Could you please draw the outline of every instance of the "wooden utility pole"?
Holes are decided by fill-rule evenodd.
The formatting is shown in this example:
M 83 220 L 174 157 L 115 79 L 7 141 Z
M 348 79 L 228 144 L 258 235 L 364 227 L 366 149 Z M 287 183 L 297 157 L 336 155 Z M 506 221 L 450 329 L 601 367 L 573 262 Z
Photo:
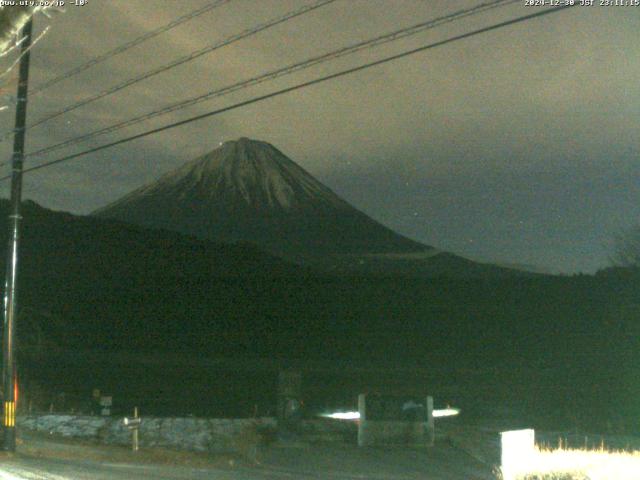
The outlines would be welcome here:
M 30 51 L 33 21 L 31 18 L 25 25 L 22 31 L 23 41 L 21 47 L 21 53 L 15 122 L 14 143 L 12 161 L 11 202 L 9 218 L 9 241 L 7 255 L 7 265 L 4 298 L 3 353 L 2 377 L 3 381 L 3 450 L 8 451 L 16 451 L 16 401 L 17 393 L 15 347 L 15 323 L 17 311 L 17 283 L 19 242 L 20 236 L 20 209 L 22 190 L 22 179 L 25 137 Z

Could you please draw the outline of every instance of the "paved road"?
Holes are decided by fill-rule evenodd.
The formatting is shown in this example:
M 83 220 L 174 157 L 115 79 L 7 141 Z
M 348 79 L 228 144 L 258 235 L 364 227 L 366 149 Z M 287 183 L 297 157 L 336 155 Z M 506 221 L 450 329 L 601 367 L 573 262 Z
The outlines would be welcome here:
M 208 479 L 231 480 L 261 480 L 277 478 L 291 478 L 282 476 L 274 476 L 274 473 L 254 471 L 245 467 L 223 469 L 209 468 L 170 467 L 162 465 L 144 465 L 113 463 L 100 463 L 96 462 L 23 458 L 0 462 L 0 480 L 136 480 L 140 479 L 177 480 L 195 480 Z
M 0 453 L 0 480 L 189 480 L 211 479 L 224 480 L 324 479 L 339 480 L 495 480 L 490 467 L 446 441 L 437 442 L 435 447 L 418 449 L 395 447 L 360 448 L 352 444 L 313 443 L 298 441 L 281 441 L 260 449 L 254 457 L 257 463 L 246 462 L 232 456 L 210 456 L 150 449 L 143 449 L 137 455 L 124 448 L 58 438 L 22 430 L 20 434 L 18 453 L 13 455 Z
M 245 479 L 249 480 L 266 478 L 258 476 L 243 475 L 239 472 L 210 469 L 197 469 L 181 467 L 174 467 L 109 463 L 102 463 L 81 461 L 33 459 L 22 457 L 0 463 L 0 480 L 120 480 L 157 479 L 162 480 L 213 479 L 228 480 Z
M 334 445 L 310 446 L 297 449 L 281 448 L 273 448 L 263 454 L 264 464 L 299 472 L 306 472 L 308 476 L 303 478 L 394 480 L 495 480 L 490 468 L 461 450 L 445 443 L 426 449 L 414 449 L 399 447 L 382 447 L 360 448 L 348 445 Z
M 103 462 L 33 457 L 22 455 L 0 460 L 0 480 L 136 480 L 140 479 L 177 480 L 195 480 L 208 479 L 233 480 L 314 479 L 343 480 L 487 480 L 494 479 L 489 468 L 461 452 L 447 446 L 437 447 L 424 451 L 397 449 L 346 449 L 336 446 L 325 446 L 299 449 L 285 448 L 272 449 L 264 454 L 263 464 L 255 466 L 238 465 L 221 468 L 200 468 Z

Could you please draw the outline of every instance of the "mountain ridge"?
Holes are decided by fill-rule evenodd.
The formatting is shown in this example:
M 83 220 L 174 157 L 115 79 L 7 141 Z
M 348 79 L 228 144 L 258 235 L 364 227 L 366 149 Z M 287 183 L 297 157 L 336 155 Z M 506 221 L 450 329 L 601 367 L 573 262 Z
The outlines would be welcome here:
M 146 227 L 164 229 L 224 243 L 249 242 L 263 250 L 292 262 L 335 274 L 435 276 L 535 275 L 501 266 L 477 262 L 408 238 L 383 225 L 351 205 L 272 145 L 266 142 L 242 138 L 224 143 L 212 151 L 187 163 L 92 213 L 96 217 L 113 219 Z
M 228 242 L 249 241 L 275 254 L 284 255 L 299 253 L 315 255 L 336 254 L 410 252 L 424 252 L 433 248 L 403 236 L 382 225 L 338 196 L 271 144 L 242 137 L 238 140 L 226 142 L 216 149 L 164 175 L 154 182 L 139 188 L 110 204 L 93 212 L 95 216 L 115 219 L 151 227 L 165 228 L 210 239 Z

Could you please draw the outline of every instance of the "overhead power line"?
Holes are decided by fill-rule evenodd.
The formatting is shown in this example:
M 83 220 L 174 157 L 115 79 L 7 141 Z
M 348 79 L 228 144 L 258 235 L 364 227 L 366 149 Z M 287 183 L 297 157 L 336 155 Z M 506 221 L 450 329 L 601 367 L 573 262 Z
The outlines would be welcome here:
M 315 2 L 292 11 L 234 35 L 216 43 L 197 50 L 185 56 L 179 58 L 163 66 L 154 69 L 120 83 L 108 89 L 79 101 L 60 110 L 51 114 L 44 116 L 28 126 L 27 129 L 33 128 L 67 113 L 106 97 L 145 80 L 157 75 L 194 60 L 204 55 L 273 27 L 280 24 L 326 5 L 334 2 L 336 0 L 316 0 Z
M 561 6 L 555 7 L 499 23 L 416 48 L 335 73 L 256 97 L 225 107 L 157 128 L 77 153 L 60 158 L 25 169 L 25 173 L 45 168 L 68 161 L 135 140 L 191 123 L 259 102 L 343 76 L 387 63 L 457 41 L 543 16 L 560 12 L 575 6 L 568 4 Z M 0 181 L 10 178 L 10 176 L 0 177 Z
M 163 115 L 170 113 L 219 97 L 287 75 L 309 68 L 313 66 L 370 48 L 411 36 L 432 28 L 492 9 L 521 1 L 519 0 L 493 0 L 468 9 L 460 10 L 447 15 L 426 21 L 347 46 L 312 58 L 264 73 L 255 77 L 184 100 L 169 105 L 162 108 L 88 133 L 36 151 L 30 152 L 27 157 L 41 156 L 56 150 L 82 142 L 98 136 L 114 132 Z
M 30 91 L 30 95 L 34 95 L 86 70 L 142 43 L 174 28 L 184 23 L 200 16 L 233 0 L 217 0 L 208 4 L 201 8 L 188 13 L 173 20 L 167 24 L 146 33 L 105 53 L 95 57 L 80 65 L 56 77 L 37 86 Z

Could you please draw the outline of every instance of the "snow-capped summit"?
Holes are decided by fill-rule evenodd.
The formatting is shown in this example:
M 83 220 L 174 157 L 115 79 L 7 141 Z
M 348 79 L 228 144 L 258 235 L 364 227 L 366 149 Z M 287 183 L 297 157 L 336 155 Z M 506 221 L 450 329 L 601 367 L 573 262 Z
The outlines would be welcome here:
M 226 142 L 211 152 L 165 175 L 152 184 L 139 188 L 121 199 L 95 212 L 96 216 L 112 218 L 136 224 L 167 229 L 211 239 L 230 242 L 245 241 L 254 243 L 276 254 L 296 254 L 310 255 L 341 254 L 414 253 L 432 251 L 429 247 L 404 237 L 378 223 L 343 200 L 271 144 L 246 138 Z
M 347 207 L 348 205 L 308 173 L 270 144 L 242 137 L 236 141 L 225 142 L 219 148 L 200 158 L 165 176 L 152 186 L 152 190 L 170 187 L 179 189 L 179 194 L 184 198 L 192 195 L 204 201 L 238 202 L 259 210 L 286 210 L 300 208 L 309 203 L 319 202 L 338 207 Z

